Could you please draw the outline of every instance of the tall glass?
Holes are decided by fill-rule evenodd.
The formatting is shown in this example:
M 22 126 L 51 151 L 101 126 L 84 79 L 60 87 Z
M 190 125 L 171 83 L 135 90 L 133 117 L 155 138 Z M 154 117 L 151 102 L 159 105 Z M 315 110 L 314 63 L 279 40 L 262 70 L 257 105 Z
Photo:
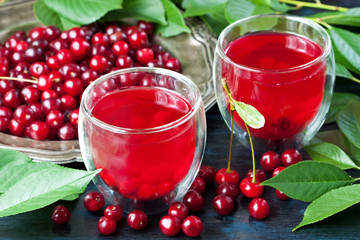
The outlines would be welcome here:
M 205 112 L 201 96 L 198 88 L 192 81 L 183 75 L 166 69 L 138 67 L 116 71 L 101 77 L 92 83 L 84 92 L 80 106 L 79 127 L 79 140 L 82 155 L 87 169 L 92 170 L 101 168 L 102 170 L 94 180 L 98 188 L 105 196 L 111 202 L 122 206 L 126 212 L 136 209 L 142 210 L 149 214 L 156 214 L 166 209 L 171 202 L 181 199 L 189 188 L 199 169 L 205 147 L 206 127 Z M 153 124 L 168 118 L 173 119 L 159 126 Z M 172 111 L 182 110 L 182 116 L 174 117 Z M 125 127 L 117 126 L 126 122 L 131 125 Z M 119 108 L 124 107 L 125 103 L 127 108 L 119 112 Z M 141 113 L 136 111 L 141 108 Z
M 235 100 L 244 102 L 253 106 L 265 117 L 265 127 L 258 129 L 249 128 L 254 140 L 255 148 L 260 151 L 275 150 L 281 151 L 287 148 L 300 148 L 312 138 L 322 125 L 329 107 L 333 90 L 335 75 L 334 59 L 330 39 L 327 33 L 321 26 L 310 20 L 301 17 L 286 15 L 270 14 L 249 17 L 233 23 L 223 30 L 218 39 L 215 53 L 213 69 L 215 89 L 218 106 L 225 121 L 230 128 L 231 121 L 230 108 L 227 94 L 224 90 L 221 82 L 222 78 L 227 81 L 232 95 Z M 234 112 L 234 132 L 244 145 L 248 147 L 248 135 L 245 129 L 243 121 Z

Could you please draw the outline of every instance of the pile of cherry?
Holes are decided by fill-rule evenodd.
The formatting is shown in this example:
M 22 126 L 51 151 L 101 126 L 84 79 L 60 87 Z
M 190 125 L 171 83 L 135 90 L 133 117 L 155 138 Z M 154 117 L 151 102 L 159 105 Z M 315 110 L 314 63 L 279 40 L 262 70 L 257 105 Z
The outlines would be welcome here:
M 180 62 L 160 46 L 149 42 L 154 27 L 150 22 L 139 21 L 136 26 L 129 26 L 107 25 L 103 32 L 96 26 L 75 27 L 69 30 L 61 32 L 59 28 L 53 26 L 32 28 L 27 35 L 22 31 L 17 31 L 2 44 L 0 42 L 0 131 L 21 137 L 26 136 L 37 140 L 50 139 L 71 140 L 77 138 L 78 109 L 83 91 L 90 83 L 102 75 L 115 70 L 137 66 L 161 67 L 180 72 L 181 68 Z M 119 87 L 126 86 L 127 82 L 119 82 Z M 152 83 L 144 81 L 138 84 L 146 85 Z
M 168 211 L 168 215 L 164 216 L 160 219 L 159 226 L 160 230 L 167 236 L 175 236 L 182 230 L 187 236 L 196 237 L 201 234 L 203 227 L 201 219 L 197 216 L 188 214 L 201 212 L 205 205 L 205 199 L 201 194 L 205 192 L 207 184 L 217 183 L 216 194 L 212 203 L 214 209 L 220 216 L 226 216 L 233 213 L 235 202 L 241 193 L 246 197 L 252 199 L 249 204 L 248 209 L 250 215 L 254 218 L 259 220 L 267 217 L 270 211 L 269 205 L 265 199 L 261 198 L 264 189 L 260 183 L 267 178 L 265 171 L 275 176 L 287 167 L 302 161 L 302 157 L 299 151 L 295 149 L 290 149 L 285 151 L 279 156 L 276 152 L 270 151 L 264 153 L 260 160 L 261 168 L 256 169 L 255 174 L 255 181 L 253 181 L 253 169 L 249 170 L 246 177 L 240 181 L 239 174 L 234 170 L 227 171 L 227 169 L 222 168 L 217 171 L 211 166 L 201 166 L 198 174 L 189 190 L 185 195 L 182 202 L 175 202 L 170 205 Z M 104 235 L 109 235 L 115 232 L 117 228 L 117 223 L 123 218 L 123 211 L 121 207 L 113 205 L 105 207 L 104 216 L 99 219 L 98 224 L 98 231 Z M 139 210 L 134 210 L 127 215 L 126 220 L 129 227 L 136 230 L 140 230 L 145 229 L 148 223 L 148 218 L 146 214 Z M 86 194 L 84 201 L 85 208 L 90 211 L 99 211 L 104 207 L 105 201 L 103 195 L 97 192 L 91 192 Z M 52 219 L 55 223 L 61 224 L 66 223 L 70 220 L 70 211 L 65 207 L 60 205 L 53 210 Z M 275 189 L 276 196 L 281 200 L 285 200 L 289 197 Z

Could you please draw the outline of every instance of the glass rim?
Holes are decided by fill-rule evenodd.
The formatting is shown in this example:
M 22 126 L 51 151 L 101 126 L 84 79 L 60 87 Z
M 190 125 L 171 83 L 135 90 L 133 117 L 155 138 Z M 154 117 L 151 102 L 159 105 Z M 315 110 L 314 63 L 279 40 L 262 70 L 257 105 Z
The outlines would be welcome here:
M 330 37 L 326 31 L 322 26 L 311 20 L 303 17 L 286 14 L 259 14 L 261 15 L 256 15 L 237 20 L 229 25 L 220 33 L 216 46 L 216 50 L 222 59 L 229 63 L 234 65 L 239 68 L 250 71 L 255 72 L 259 72 L 269 74 L 274 74 L 295 72 L 314 65 L 319 62 L 325 60 L 330 53 L 332 48 L 331 43 Z M 265 18 L 268 17 L 285 18 L 293 21 L 300 22 L 307 25 L 312 27 L 320 33 L 324 40 L 325 44 L 321 55 L 314 59 L 304 64 L 294 67 L 283 69 L 277 70 L 257 68 L 251 67 L 244 65 L 236 63 L 227 56 L 222 46 L 225 38 L 230 31 L 235 27 L 243 23 L 248 22 L 254 19 Z
M 85 118 L 90 120 L 94 124 L 104 129 L 115 133 L 124 134 L 148 134 L 161 132 L 169 130 L 187 122 L 190 119 L 199 111 L 202 104 L 202 98 L 199 90 L 195 83 L 186 76 L 177 72 L 170 70 L 162 68 L 152 67 L 132 67 L 130 68 L 122 69 L 111 72 L 102 76 L 98 78 L 89 85 L 85 90 L 82 97 L 80 105 L 80 114 L 84 111 Z M 97 118 L 92 114 L 90 109 L 86 102 L 90 95 L 88 94 L 103 82 L 112 77 L 118 76 L 122 74 L 133 73 L 139 73 L 139 72 L 160 74 L 172 77 L 186 84 L 191 90 L 194 95 L 195 101 L 192 105 L 190 110 L 183 116 L 173 121 L 166 124 L 154 127 L 138 129 L 134 128 L 130 128 L 118 127 L 104 122 Z M 151 86 L 160 89 L 163 87 Z M 164 88 L 171 91 L 171 89 Z

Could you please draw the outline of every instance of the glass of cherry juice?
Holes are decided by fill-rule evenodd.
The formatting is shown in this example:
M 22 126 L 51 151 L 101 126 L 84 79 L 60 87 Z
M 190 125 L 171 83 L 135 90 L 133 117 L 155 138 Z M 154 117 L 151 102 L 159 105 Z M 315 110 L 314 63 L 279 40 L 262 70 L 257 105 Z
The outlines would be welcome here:
M 142 210 L 149 214 L 155 214 L 165 210 L 170 203 L 183 197 L 190 186 L 200 167 L 205 145 L 206 126 L 205 113 L 201 96 L 198 88 L 190 79 L 181 74 L 165 69 L 140 67 L 120 70 L 105 75 L 96 80 L 84 91 L 80 107 L 79 126 L 79 140 L 83 159 L 88 170 L 103 169 L 94 180 L 98 188 L 110 202 L 122 206 L 128 212 L 134 209 Z
M 255 149 L 263 151 L 270 150 L 283 150 L 287 148 L 300 148 L 310 140 L 320 128 L 325 119 L 331 100 L 335 76 L 334 69 L 334 59 L 330 39 L 327 33 L 321 26 L 310 20 L 301 17 L 286 15 L 269 14 L 249 17 L 233 23 L 223 30 L 218 39 L 215 53 L 213 71 L 216 96 L 220 111 L 227 125 L 231 127 L 231 117 L 228 96 L 224 89 L 221 81 L 225 79 L 229 86 L 232 97 L 236 100 L 252 105 L 265 117 L 265 126 L 259 129 L 248 128 L 254 140 Z M 245 146 L 249 146 L 248 135 L 244 123 L 240 117 L 234 111 L 234 132 Z

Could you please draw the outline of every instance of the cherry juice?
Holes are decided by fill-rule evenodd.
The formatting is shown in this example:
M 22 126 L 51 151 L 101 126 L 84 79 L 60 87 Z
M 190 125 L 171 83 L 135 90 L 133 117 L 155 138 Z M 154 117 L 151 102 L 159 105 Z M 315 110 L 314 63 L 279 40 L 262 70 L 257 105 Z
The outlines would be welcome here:
M 264 32 L 258 32 L 245 35 L 229 43 L 225 50 L 226 54 L 233 62 L 222 60 L 223 77 L 227 80 L 233 96 L 236 100 L 244 102 L 253 106 L 265 116 L 265 126 L 260 129 L 251 129 L 251 133 L 257 137 L 268 140 L 279 140 L 294 137 L 308 126 L 318 113 L 323 98 L 326 76 L 326 59 L 319 58 L 323 52 L 322 48 L 315 42 L 302 36 L 286 33 Z M 233 114 L 235 122 L 244 129 L 244 124 L 237 114 Z
M 118 131 L 108 131 L 94 125 L 89 134 L 95 168 L 103 168 L 99 175 L 108 186 L 118 191 L 127 198 L 139 200 L 153 200 L 165 196 L 175 189 L 188 173 L 193 161 L 196 144 L 196 121 L 194 117 L 186 121 L 181 121 L 192 109 L 191 103 L 182 96 L 170 90 L 152 87 L 132 87 L 132 88 L 117 90 L 106 95 L 96 102 L 91 111 L 94 117 L 107 124 L 118 127 Z

